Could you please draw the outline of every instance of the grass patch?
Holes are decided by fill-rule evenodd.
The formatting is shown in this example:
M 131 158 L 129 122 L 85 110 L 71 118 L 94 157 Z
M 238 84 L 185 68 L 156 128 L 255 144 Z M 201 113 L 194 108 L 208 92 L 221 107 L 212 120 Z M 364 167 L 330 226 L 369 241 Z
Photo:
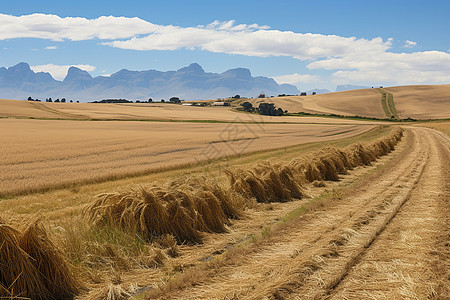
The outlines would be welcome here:
M 384 112 L 387 118 L 391 118 L 392 115 L 388 106 L 387 101 L 387 93 L 381 90 L 382 89 L 377 89 L 381 94 L 381 104 Z
M 393 98 L 393 94 L 389 93 L 379 88 L 376 89 L 381 93 L 381 104 L 387 118 L 392 119 L 399 120 L 399 117 L 395 107 Z M 409 120 L 410 118 L 406 119 L 404 120 Z
M 397 119 L 399 119 L 399 117 L 394 104 L 393 98 L 393 94 L 389 93 L 387 93 L 388 97 L 387 99 L 388 107 L 392 115 Z

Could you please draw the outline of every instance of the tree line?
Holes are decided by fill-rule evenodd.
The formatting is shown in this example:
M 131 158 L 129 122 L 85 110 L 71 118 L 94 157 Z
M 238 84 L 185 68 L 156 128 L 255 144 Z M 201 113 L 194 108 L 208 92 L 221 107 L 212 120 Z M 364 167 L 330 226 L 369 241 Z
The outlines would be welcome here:
M 283 116 L 286 112 L 287 114 L 287 110 L 284 111 L 282 108 L 276 108 L 274 104 L 275 103 L 260 103 L 258 107 L 254 107 L 252 103 L 248 102 L 245 102 L 240 105 L 244 108 L 242 109 L 247 112 L 258 113 L 262 115 L 275 116 Z

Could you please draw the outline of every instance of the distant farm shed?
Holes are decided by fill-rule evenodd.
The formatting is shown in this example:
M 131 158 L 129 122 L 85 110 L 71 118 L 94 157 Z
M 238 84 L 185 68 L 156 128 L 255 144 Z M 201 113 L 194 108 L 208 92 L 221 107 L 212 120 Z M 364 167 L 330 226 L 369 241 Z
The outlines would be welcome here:
M 213 102 L 213 106 L 230 106 L 230 103 L 228 102 Z

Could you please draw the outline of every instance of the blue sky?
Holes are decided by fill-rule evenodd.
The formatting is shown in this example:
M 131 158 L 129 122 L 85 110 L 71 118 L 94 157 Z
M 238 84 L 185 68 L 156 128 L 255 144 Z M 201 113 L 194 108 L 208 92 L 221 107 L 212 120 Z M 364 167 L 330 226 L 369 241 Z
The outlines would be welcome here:
M 29 63 L 37 71 L 48 71 L 58 79 L 62 79 L 68 67 L 74 65 L 87 70 L 94 76 L 113 73 L 123 68 L 134 70 L 175 70 L 194 62 L 200 63 L 206 71 L 219 73 L 235 67 L 248 67 L 254 76 L 274 77 L 278 82 L 295 84 L 302 90 L 321 88 L 335 89 L 337 84 L 378 85 L 431 84 L 450 83 L 450 22 L 448 17 L 450 0 L 408 1 L 327 1 L 323 0 L 309 1 L 244 1 L 83 1 L 0 1 L 0 66 L 10 67 L 22 61 Z

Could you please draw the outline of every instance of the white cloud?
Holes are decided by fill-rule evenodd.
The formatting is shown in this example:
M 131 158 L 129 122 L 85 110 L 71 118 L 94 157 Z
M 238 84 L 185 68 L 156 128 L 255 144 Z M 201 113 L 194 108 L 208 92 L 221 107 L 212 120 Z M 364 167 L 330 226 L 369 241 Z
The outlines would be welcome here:
M 85 64 L 77 65 L 63 65 L 48 64 L 44 65 L 40 65 L 30 66 L 31 69 L 35 72 L 47 72 L 51 74 L 54 79 L 60 80 L 64 79 L 67 74 L 68 69 L 72 66 L 76 67 L 89 72 L 93 71 L 97 68 L 96 67 L 91 65 L 83 65 Z
M 185 28 L 175 27 L 142 37 L 137 37 L 126 40 L 120 40 L 103 43 L 107 45 L 123 49 L 140 50 L 174 50 L 183 48 L 206 50 L 212 52 L 264 57 L 275 56 L 287 56 L 302 60 L 314 59 L 333 56 L 342 56 L 361 51 L 367 53 L 383 51 L 388 49 L 390 45 L 389 41 L 384 42 L 380 37 L 372 40 L 342 37 L 334 35 L 325 35 L 308 33 L 304 34 L 289 31 L 269 30 L 247 30 L 219 30 L 208 28 L 189 27 Z
M 56 15 L 35 13 L 30 15 L 16 16 L 0 14 L 0 40 L 16 38 L 37 38 L 57 41 L 68 40 L 76 41 L 87 40 L 96 38 L 101 39 L 115 39 L 128 38 L 142 34 L 149 34 L 161 27 L 166 27 L 170 28 L 172 26 L 159 26 L 145 21 L 136 17 L 132 18 L 108 16 L 104 16 L 94 19 L 89 19 L 78 17 L 70 17 L 62 18 Z
M 289 84 L 310 83 L 317 82 L 320 80 L 320 76 L 316 75 L 303 74 L 303 75 L 296 73 L 292 74 L 272 77 L 278 84 L 282 84 L 286 83 Z
M 424 52 L 403 53 L 381 52 L 376 55 L 362 55 L 348 56 L 340 58 L 334 58 L 315 61 L 306 66 L 310 69 L 315 69 L 338 70 L 331 76 L 336 83 L 360 82 L 362 83 L 385 82 L 391 82 L 396 84 L 443 83 L 450 83 L 450 54 L 438 51 L 426 51 Z
M 401 47 L 406 48 L 412 48 L 417 45 L 417 43 L 413 41 L 407 40 L 406 40 L 404 45 Z
M 138 18 L 104 16 L 94 19 L 62 17 L 46 14 L 35 14 L 19 16 L 0 14 L 0 40 L 18 38 L 37 38 L 58 41 L 70 40 L 75 41 L 98 39 L 102 45 L 125 49 L 146 51 L 152 50 L 198 49 L 212 52 L 262 57 L 283 56 L 301 60 L 309 60 L 308 69 L 317 69 L 334 70 L 332 77 L 335 81 L 359 82 L 388 81 L 394 83 L 450 83 L 450 53 L 433 51 L 406 53 L 389 52 L 393 42 L 392 37 L 384 40 L 379 36 L 371 39 L 275 30 L 263 25 L 253 24 L 236 24 L 234 20 L 222 22 L 216 21 L 209 24 L 192 27 L 184 27 L 168 25 L 157 25 Z M 315 77 L 298 77 L 306 75 L 292 74 L 277 79 L 283 81 L 304 80 L 315 80 Z M 407 40 L 404 47 L 415 47 L 415 42 Z M 61 78 L 61 71 L 56 71 L 56 66 L 53 72 L 59 72 L 55 76 Z
M 119 48 L 137 50 L 174 50 L 182 48 L 193 49 L 201 49 L 213 52 L 265 57 L 270 56 L 289 56 L 299 59 L 308 59 L 332 56 L 339 56 L 358 51 L 363 51 L 367 52 L 385 50 L 390 46 L 390 41 L 385 42 L 380 38 L 369 40 L 352 37 L 342 37 L 334 35 L 325 35 L 308 33 L 304 34 L 287 31 L 269 30 L 268 26 L 240 24 L 236 25 L 234 20 L 223 22 L 216 21 L 205 26 L 189 27 L 183 27 L 168 25 L 157 25 L 138 18 L 104 16 L 94 19 L 68 17 L 64 18 L 55 15 L 45 14 L 35 14 L 19 16 L 0 14 L 0 40 L 18 38 L 37 38 L 58 41 L 68 40 L 77 41 L 94 39 L 113 40 L 102 44 Z
M 111 73 L 107 73 L 107 71 L 103 70 L 102 69 L 102 74 L 99 76 L 107 77 L 109 77 L 113 74 Z
M 58 48 L 57 46 L 48 46 L 44 48 L 47 50 L 54 50 Z
M 265 25 L 251 24 L 252 25 L 243 24 L 235 25 L 235 21 L 233 20 L 221 22 L 217 20 L 205 26 L 201 25 L 197 27 L 200 28 L 204 28 L 217 30 L 232 31 L 249 31 L 257 29 L 270 29 L 270 27 Z

